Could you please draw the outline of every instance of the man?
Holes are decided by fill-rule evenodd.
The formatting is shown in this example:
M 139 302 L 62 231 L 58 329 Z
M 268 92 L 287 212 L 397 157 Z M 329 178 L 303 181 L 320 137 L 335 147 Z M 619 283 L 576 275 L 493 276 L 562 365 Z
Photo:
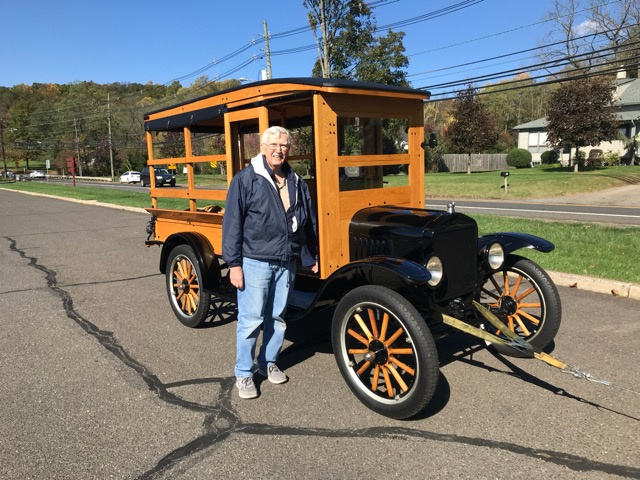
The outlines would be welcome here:
M 275 364 L 283 344 L 286 327 L 284 318 L 290 291 L 296 272 L 296 259 L 300 258 L 303 267 L 310 267 L 315 274 L 318 270 L 317 257 L 317 223 L 308 188 L 305 182 L 297 175 L 285 160 L 290 148 L 290 134 L 285 128 L 269 127 L 261 136 L 261 153 L 252 159 L 250 165 L 239 172 L 230 183 L 223 222 L 223 238 L 222 255 L 229 268 L 230 283 L 237 288 L 238 310 L 235 375 L 240 398 L 256 398 L 258 394 L 253 378 L 256 343 L 261 328 L 263 333 L 262 343 L 257 359 L 258 373 L 274 384 L 286 383 L 287 377 Z

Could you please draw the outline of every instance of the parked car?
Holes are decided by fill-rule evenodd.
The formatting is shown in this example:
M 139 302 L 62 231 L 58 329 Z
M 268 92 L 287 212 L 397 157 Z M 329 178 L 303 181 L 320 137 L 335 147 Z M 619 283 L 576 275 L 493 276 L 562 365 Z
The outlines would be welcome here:
M 15 174 L 11 171 L 5 170 L 4 172 L 3 170 L 2 176 L 8 179 L 15 179 Z
M 45 176 L 44 172 L 36 170 L 30 172 L 29 177 L 32 178 L 45 178 Z
M 121 175 L 119 179 L 120 183 L 136 183 L 140 182 L 140 172 L 134 171 L 126 171 Z
M 166 168 L 154 168 L 155 178 L 155 184 L 157 188 L 164 185 L 169 185 L 173 188 L 176 184 L 175 175 L 171 174 Z M 149 167 L 144 167 L 140 173 L 140 180 L 143 187 L 149 186 L 150 184 Z

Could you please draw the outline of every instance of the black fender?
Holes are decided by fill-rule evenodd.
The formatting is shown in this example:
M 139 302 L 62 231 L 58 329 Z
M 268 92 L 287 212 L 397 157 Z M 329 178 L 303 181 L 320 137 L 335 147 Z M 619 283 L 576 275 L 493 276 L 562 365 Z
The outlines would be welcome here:
M 220 287 L 222 284 L 222 276 L 219 261 L 214 249 L 206 237 L 197 233 L 186 232 L 172 235 L 166 239 L 162 246 L 159 269 L 162 274 L 166 274 L 167 262 L 170 253 L 176 246 L 185 244 L 190 246 L 194 252 L 203 276 L 202 282 L 205 289 L 210 290 Z
M 426 301 L 424 293 L 426 289 L 432 289 L 428 284 L 431 276 L 425 267 L 415 262 L 406 259 L 380 256 L 353 261 L 332 273 L 322 284 L 309 308 L 299 316 L 303 316 L 312 310 L 330 307 L 336 305 L 346 293 L 362 285 L 378 285 L 386 287 L 403 295 L 411 302 L 421 304 Z
M 497 242 L 501 244 L 504 250 L 505 256 L 521 248 L 528 248 L 537 250 L 546 253 L 550 252 L 555 249 L 555 245 L 549 241 L 537 236 L 529 234 L 516 232 L 498 232 L 482 236 L 478 240 L 478 248 L 480 252 L 488 245 L 492 243 Z

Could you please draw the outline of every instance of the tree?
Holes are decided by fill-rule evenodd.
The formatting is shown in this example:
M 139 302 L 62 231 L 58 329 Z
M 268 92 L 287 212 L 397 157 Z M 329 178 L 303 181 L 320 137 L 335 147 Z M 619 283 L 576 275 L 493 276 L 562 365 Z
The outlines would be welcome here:
M 554 59 L 561 60 L 569 67 L 561 71 L 562 76 L 579 67 L 584 72 L 605 64 L 610 68 L 613 62 L 622 67 L 626 58 L 633 55 L 634 49 L 632 39 L 637 36 L 640 19 L 640 0 L 618 0 L 614 1 L 592 0 L 554 0 L 552 9 L 547 16 L 547 20 L 553 21 L 560 27 L 547 35 L 548 43 L 554 45 L 543 50 L 542 58 L 546 61 Z M 611 47 L 611 50 L 603 51 L 603 47 Z M 607 43 L 603 45 L 604 38 Z
M 480 153 L 484 150 L 495 146 L 497 139 L 497 133 L 495 125 L 486 107 L 476 95 L 476 89 L 470 84 L 465 90 L 459 92 L 453 103 L 451 111 L 451 122 L 444 128 L 443 135 L 451 150 L 455 152 L 468 154 L 467 173 L 471 173 L 471 153 Z
M 555 91 L 550 94 L 547 106 L 547 121 L 548 141 L 557 147 L 566 148 L 575 147 L 576 151 L 574 158 L 574 171 L 578 171 L 579 148 L 587 146 L 596 146 L 605 141 L 616 139 L 618 120 L 615 112 L 612 108 L 614 91 L 612 82 L 605 76 L 589 78 L 584 78 L 564 83 Z
M 327 78 L 341 78 L 375 82 L 392 85 L 408 85 L 405 69 L 408 65 L 408 59 L 404 54 L 403 38 L 405 33 L 388 31 L 385 36 L 376 36 L 376 23 L 369 6 L 363 0 L 304 0 L 303 4 L 308 10 L 308 19 L 318 46 L 318 58 L 312 72 L 313 76 Z

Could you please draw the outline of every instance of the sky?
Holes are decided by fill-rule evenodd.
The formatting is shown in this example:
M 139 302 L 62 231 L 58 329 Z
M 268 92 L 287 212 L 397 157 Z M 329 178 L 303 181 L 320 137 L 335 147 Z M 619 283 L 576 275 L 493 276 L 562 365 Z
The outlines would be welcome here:
M 235 78 L 258 80 L 265 66 L 264 21 L 271 37 L 269 44 L 273 78 L 309 76 L 317 55 L 302 0 L 261 1 L 251 0 L 195 0 L 142 2 L 138 0 L 0 0 L 1 23 L 0 60 L 0 86 L 10 87 L 18 84 L 47 83 L 65 84 L 79 81 L 168 84 L 177 79 L 186 87 L 201 74 L 214 81 Z M 538 47 L 548 41 L 558 24 L 543 20 L 550 11 L 554 0 L 370 0 L 379 27 L 410 19 L 415 22 L 393 29 L 405 32 L 404 44 L 409 61 L 408 74 L 412 86 L 418 88 L 536 63 L 535 51 L 483 62 L 478 61 Z M 452 68 L 472 62 L 478 63 Z

